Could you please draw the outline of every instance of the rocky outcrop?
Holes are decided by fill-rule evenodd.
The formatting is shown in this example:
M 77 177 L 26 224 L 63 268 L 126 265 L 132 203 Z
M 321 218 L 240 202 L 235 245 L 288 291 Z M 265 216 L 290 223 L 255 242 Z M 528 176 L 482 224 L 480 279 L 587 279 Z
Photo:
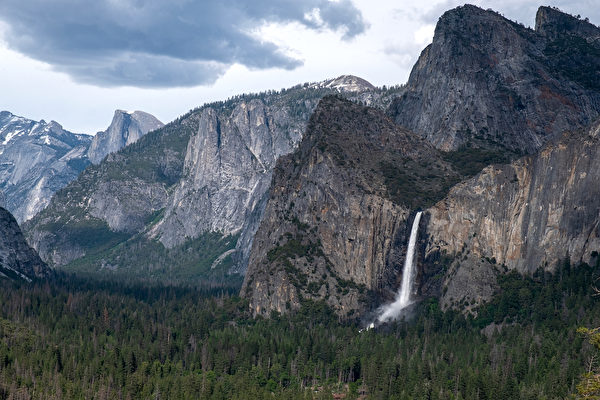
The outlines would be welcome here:
M 591 23 L 586 19 L 583 20 L 578 17 L 572 16 L 561 11 L 557 8 L 542 6 L 537 10 L 535 25 L 535 31 L 549 40 L 556 40 L 565 36 L 565 34 L 578 36 L 588 41 L 596 41 L 600 39 L 600 29 Z
M 522 158 L 508 165 L 495 165 L 487 167 L 477 176 L 454 187 L 446 198 L 427 210 L 429 217 L 426 231 L 429 238 L 424 253 L 425 259 L 438 260 L 442 254 L 454 260 L 448 265 L 444 265 L 445 281 L 442 299 L 445 307 L 460 304 L 465 300 L 470 304 L 476 305 L 490 296 L 494 290 L 496 273 L 509 269 L 515 269 L 522 273 L 530 273 L 539 268 L 552 271 L 560 261 L 568 259 L 574 264 L 593 261 L 600 248 L 600 120 L 590 128 L 576 132 L 567 132 L 557 142 L 549 144 L 538 154 Z
M 343 316 L 369 308 L 365 300 L 370 292 L 391 295 L 398 282 L 407 238 L 407 221 L 413 201 L 425 204 L 430 200 L 424 193 L 436 193 L 439 199 L 456 176 L 434 148 L 412 133 L 400 128 L 379 111 L 330 96 L 323 99 L 312 117 L 305 136 L 296 152 L 279 159 L 275 170 L 266 211 L 254 240 L 248 269 L 241 294 L 250 300 L 250 306 L 255 314 L 268 314 L 272 311 L 285 312 L 300 306 L 303 299 L 324 300 Z M 412 174 L 427 173 L 427 179 Z M 404 171 L 394 168 L 389 166 L 403 166 Z
M 184 164 L 184 177 L 177 185 L 162 218 L 149 232 L 149 236 L 157 238 L 169 249 L 206 232 L 220 232 L 226 235 L 241 235 L 238 247 L 240 264 L 245 266 L 248 250 L 264 208 L 264 196 L 269 187 L 273 168 L 278 157 L 291 151 L 300 139 L 305 122 L 304 118 L 295 119 L 291 116 L 289 107 L 281 107 L 280 103 L 269 106 L 261 99 L 239 102 L 229 114 L 212 107 L 205 108 L 199 115 L 198 129 L 188 143 Z M 311 111 L 318 98 L 308 98 L 305 115 Z
M 72 133 L 65 130 L 57 122 L 33 121 L 2 111 L 0 115 L 0 189 L 4 194 L 4 206 L 13 213 L 17 221 L 23 222 L 31 218 L 47 205 L 54 193 L 76 177 L 89 163 L 86 158 L 85 153 L 91 141 L 91 137 Z
M 5 278 L 16 280 L 23 280 L 30 281 L 34 279 L 48 277 L 50 274 L 50 269 L 42 261 L 37 254 L 27 243 L 14 217 L 4 208 L 0 208 L 0 279 Z
M 116 110 L 111 123 L 107 130 L 102 132 L 98 132 L 94 137 L 87 152 L 87 156 L 92 163 L 97 164 L 107 155 L 117 151 L 126 146 L 135 142 L 144 135 L 150 131 L 155 130 L 165 125 L 150 114 L 141 111 L 129 112 L 120 110 Z
M 492 11 L 486 11 L 471 5 L 466 5 L 447 12 L 439 19 L 432 44 L 424 49 L 410 75 L 405 93 L 390 105 L 389 113 L 397 122 L 421 135 L 440 149 L 449 151 L 468 146 L 498 149 L 516 154 L 533 153 L 568 129 L 586 126 L 600 115 L 600 43 L 597 39 L 600 30 L 591 24 L 549 8 L 543 7 L 538 11 L 535 31 L 513 22 Z

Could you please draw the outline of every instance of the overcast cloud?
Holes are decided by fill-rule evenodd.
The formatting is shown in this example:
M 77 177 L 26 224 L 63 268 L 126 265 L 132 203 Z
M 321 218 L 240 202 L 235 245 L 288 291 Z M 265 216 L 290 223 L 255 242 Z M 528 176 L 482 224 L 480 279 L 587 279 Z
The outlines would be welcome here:
M 333 30 L 346 41 L 365 31 L 366 26 L 361 13 L 349 0 L 332 1 L 326 0 L 212 0 L 95 0 L 91 1 L 71 0 L 1 0 L 0 5 L 0 18 L 5 24 L 4 41 L 13 49 L 30 57 L 50 64 L 58 71 L 65 72 L 77 81 L 104 86 L 171 87 L 178 86 L 193 86 L 212 83 L 235 63 L 254 69 L 280 68 L 289 70 L 302 66 L 303 60 L 289 56 L 283 49 L 270 42 L 261 40 L 251 33 L 267 21 L 279 23 L 298 23 L 312 30 Z
M 405 83 L 421 51 L 431 41 L 439 15 L 452 8 L 464 4 L 464 0 L 347 0 L 343 1 L 311 0 L 227 0 L 209 3 L 199 0 L 108 1 L 102 0 L 0 0 L 0 108 L 31 119 L 56 120 L 71 131 L 93 133 L 107 128 L 115 109 L 144 110 L 167 122 L 207 101 L 224 100 L 233 95 L 289 87 L 299 83 L 319 81 L 345 74 L 357 75 L 378 86 Z M 537 8 L 543 4 L 556 6 L 569 13 L 589 18 L 592 23 L 600 26 L 600 8 L 597 0 L 471 0 L 473 4 L 498 11 L 509 18 L 533 27 Z

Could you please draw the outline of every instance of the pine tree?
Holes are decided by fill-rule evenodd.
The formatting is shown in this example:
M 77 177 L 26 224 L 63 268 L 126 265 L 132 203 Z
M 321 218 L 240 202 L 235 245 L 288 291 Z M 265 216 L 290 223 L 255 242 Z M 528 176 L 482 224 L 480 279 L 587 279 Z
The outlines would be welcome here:
M 585 335 L 590 343 L 596 348 L 597 353 L 592 356 L 588 363 L 587 371 L 583 375 L 580 382 L 577 386 L 578 397 L 582 399 L 596 400 L 600 400 L 600 369 L 597 365 L 598 358 L 600 355 L 600 327 L 595 329 L 581 328 L 577 329 L 578 333 Z

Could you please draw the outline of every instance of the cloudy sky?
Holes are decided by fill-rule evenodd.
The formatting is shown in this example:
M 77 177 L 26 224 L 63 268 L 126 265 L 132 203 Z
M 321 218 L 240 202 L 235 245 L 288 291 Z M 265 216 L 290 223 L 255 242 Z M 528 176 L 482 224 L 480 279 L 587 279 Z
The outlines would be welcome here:
M 236 94 L 293 86 L 298 83 L 317 81 L 345 74 L 358 75 L 379 86 L 406 82 L 412 66 L 423 48 L 431 41 L 436 21 L 444 11 L 465 3 L 452 0 L 94 0 L 0 0 L 0 109 L 33 119 L 55 120 L 73 132 L 94 133 L 107 127 L 115 109 L 144 110 L 167 122 L 205 102 L 225 99 Z M 470 3 L 486 8 L 493 8 L 511 19 L 532 27 L 539 2 L 530 0 L 477 0 Z M 550 4 L 570 13 L 589 17 L 591 22 L 600 25 L 600 8 L 595 0 L 556 0 Z

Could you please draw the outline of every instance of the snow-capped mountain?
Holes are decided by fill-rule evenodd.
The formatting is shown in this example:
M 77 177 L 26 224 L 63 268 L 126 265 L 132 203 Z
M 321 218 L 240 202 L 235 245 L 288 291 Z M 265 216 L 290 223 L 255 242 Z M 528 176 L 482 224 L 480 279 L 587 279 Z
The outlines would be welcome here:
M 53 193 L 75 178 L 89 163 L 86 152 L 92 140 L 91 136 L 72 133 L 63 129 L 57 122 L 34 121 L 3 111 L 0 115 L 0 188 L 4 193 L 4 206 L 11 211 L 19 222 L 26 221 L 47 205 Z
M 150 130 L 163 125 L 150 114 L 139 112 L 128 114 L 117 110 L 109 128 L 104 132 L 100 132 L 97 138 L 88 135 L 69 132 L 56 122 L 35 121 L 15 115 L 4 110 L 0 114 L 0 190 L 2 194 L 0 201 L 15 217 L 20 224 L 31 218 L 46 206 L 55 192 L 65 186 L 74 179 L 97 157 L 101 159 L 109 153 L 115 151 L 133 142 Z
M 337 90 L 339 92 L 361 92 L 374 90 L 375 88 L 371 83 L 359 77 L 351 75 L 343 75 L 336 78 L 326 80 L 314 83 L 310 85 L 310 87 L 317 88 L 325 88 Z

